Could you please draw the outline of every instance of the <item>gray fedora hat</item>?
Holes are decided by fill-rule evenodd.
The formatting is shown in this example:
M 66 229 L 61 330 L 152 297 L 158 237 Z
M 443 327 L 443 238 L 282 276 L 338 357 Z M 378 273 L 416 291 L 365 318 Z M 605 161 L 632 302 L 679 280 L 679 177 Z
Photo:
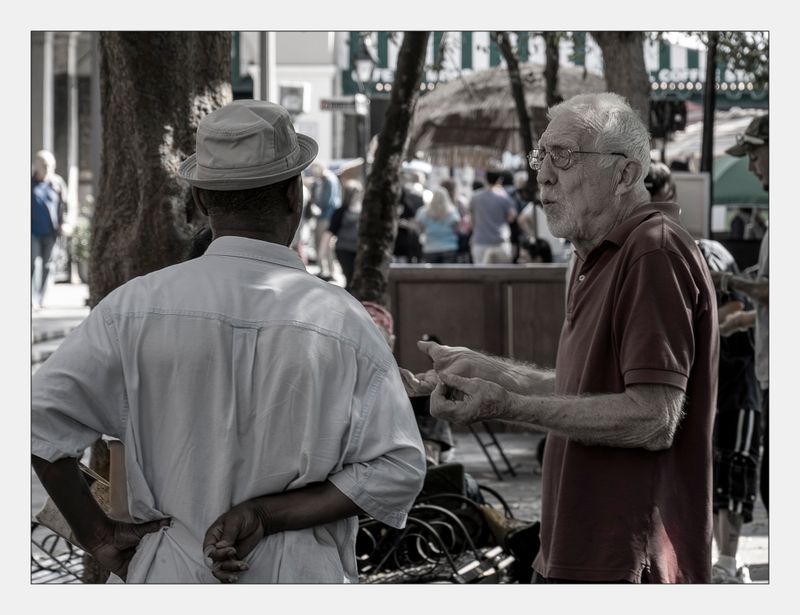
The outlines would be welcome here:
M 192 185 L 203 189 L 229 191 L 260 187 L 273 184 L 299 174 L 312 163 L 318 152 L 318 145 L 312 138 L 295 132 L 289 112 L 279 105 L 265 101 L 247 100 L 237 100 L 207 115 L 200 121 L 196 135 L 196 153 L 188 157 L 179 167 L 178 175 Z

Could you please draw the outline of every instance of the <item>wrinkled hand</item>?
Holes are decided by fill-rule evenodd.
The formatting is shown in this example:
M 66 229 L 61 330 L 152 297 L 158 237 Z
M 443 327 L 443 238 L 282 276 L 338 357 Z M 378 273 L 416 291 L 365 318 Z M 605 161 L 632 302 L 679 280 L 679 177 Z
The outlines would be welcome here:
M 205 556 L 211 559 L 211 567 L 213 575 L 224 583 L 238 583 L 238 573 L 249 568 L 244 559 L 267 534 L 265 524 L 256 507 L 252 502 L 246 501 L 232 508 L 215 520 L 208 529 L 203 542 L 203 551 Z
M 400 367 L 400 373 L 406 393 L 410 397 L 418 397 L 427 396 L 431 394 L 439 382 L 439 379 L 434 369 L 420 374 L 414 374 L 410 371 Z
M 440 373 L 441 382 L 432 393 L 430 404 L 430 411 L 432 416 L 452 423 L 465 425 L 484 420 L 501 417 L 504 408 L 509 405 L 511 394 L 504 388 L 494 383 L 477 378 L 466 378 L 444 373 Z
M 417 341 L 418 348 L 430 357 L 433 362 L 434 369 L 440 377 L 444 374 L 460 376 L 466 378 L 478 378 L 495 383 L 508 390 L 521 393 L 523 385 L 522 377 L 513 366 L 500 359 L 463 347 L 453 347 L 442 345 L 429 341 Z
M 89 554 L 104 568 L 125 580 L 127 576 L 129 563 L 135 554 L 137 546 L 146 534 L 158 531 L 163 527 L 168 527 L 170 523 L 169 518 L 160 520 L 142 523 L 128 523 L 110 520 L 108 525 L 93 541 L 87 541 L 84 546 Z

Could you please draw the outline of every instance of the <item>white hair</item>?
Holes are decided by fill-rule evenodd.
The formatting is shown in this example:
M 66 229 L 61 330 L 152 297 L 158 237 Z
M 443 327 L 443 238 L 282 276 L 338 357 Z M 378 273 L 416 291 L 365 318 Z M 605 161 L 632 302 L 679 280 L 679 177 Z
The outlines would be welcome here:
M 426 206 L 428 215 L 435 220 L 442 220 L 456 210 L 448 192 L 445 188 L 438 187 L 434 189 L 430 204 Z
M 621 95 L 609 92 L 577 95 L 549 109 L 548 116 L 550 121 L 565 113 L 570 112 L 576 115 L 580 126 L 593 132 L 595 136 L 593 147 L 596 151 L 607 152 L 620 152 L 639 162 L 641 166 L 639 180 L 643 180 L 649 171 L 650 163 L 650 137 L 648 129 L 639 116 Z M 611 166 L 615 160 L 613 156 L 605 156 L 598 162 L 602 166 Z
M 34 159 L 40 161 L 45 167 L 46 171 L 48 175 L 52 174 L 56 168 L 56 161 L 54 155 L 50 151 L 46 150 L 40 150 L 35 154 Z

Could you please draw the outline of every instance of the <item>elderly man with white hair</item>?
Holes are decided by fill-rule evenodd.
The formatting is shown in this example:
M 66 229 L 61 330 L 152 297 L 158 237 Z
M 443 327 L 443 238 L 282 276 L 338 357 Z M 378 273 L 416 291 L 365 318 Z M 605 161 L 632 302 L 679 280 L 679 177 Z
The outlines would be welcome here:
M 462 423 L 490 419 L 524 423 L 549 433 L 543 463 L 541 549 L 534 563 L 534 582 L 706 583 L 710 580 L 712 520 L 711 495 L 711 437 L 716 396 L 719 344 L 714 289 L 704 260 L 691 236 L 680 225 L 676 203 L 651 203 L 644 181 L 649 165 L 649 133 L 637 114 L 617 94 L 603 93 L 575 97 L 550 109 L 550 123 L 528 159 L 537 176 L 548 225 L 554 235 L 571 240 L 575 254 L 555 372 L 469 350 L 421 342 L 420 346 L 432 359 L 440 381 L 431 399 L 432 415 Z

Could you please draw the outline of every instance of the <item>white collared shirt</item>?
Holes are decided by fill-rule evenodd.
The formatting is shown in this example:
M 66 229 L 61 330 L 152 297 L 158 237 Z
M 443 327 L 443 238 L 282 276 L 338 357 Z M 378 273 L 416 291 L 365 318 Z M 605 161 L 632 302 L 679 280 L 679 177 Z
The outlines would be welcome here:
M 109 294 L 34 375 L 32 391 L 32 453 L 50 461 L 80 454 L 103 433 L 125 443 L 129 511 L 137 522 L 171 516 L 174 525 L 144 537 L 130 566 L 128 582 L 215 582 L 201 550 L 206 529 L 218 516 L 244 500 L 328 480 L 371 516 L 400 529 L 423 481 L 425 464 L 422 442 L 393 355 L 363 307 L 346 292 L 307 273 L 297 254 L 284 246 L 240 237 L 222 237 L 213 242 L 203 257 L 134 279 Z M 266 537 L 247 558 L 251 568 L 240 575 L 240 582 L 357 582 L 355 555 L 356 517 L 342 521 Z

